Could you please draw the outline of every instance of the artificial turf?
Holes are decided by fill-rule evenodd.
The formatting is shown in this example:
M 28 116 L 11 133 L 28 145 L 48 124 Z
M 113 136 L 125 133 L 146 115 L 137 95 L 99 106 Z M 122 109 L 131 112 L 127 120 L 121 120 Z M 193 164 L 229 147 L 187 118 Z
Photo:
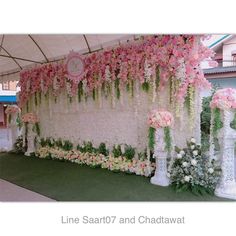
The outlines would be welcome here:
M 150 179 L 142 176 L 130 175 L 123 173 L 114 173 L 104 169 L 98 168 L 94 169 L 87 166 L 81 166 L 77 164 L 67 162 L 63 162 L 55 160 L 49 160 L 39 159 L 35 157 L 26 157 L 22 155 L 3 153 L 0 156 L 0 178 L 53 199 L 60 201 L 221 201 L 226 199 L 224 199 L 209 195 L 201 196 L 196 196 L 189 192 L 177 193 L 170 187 L 161 187 L 150 184 Z

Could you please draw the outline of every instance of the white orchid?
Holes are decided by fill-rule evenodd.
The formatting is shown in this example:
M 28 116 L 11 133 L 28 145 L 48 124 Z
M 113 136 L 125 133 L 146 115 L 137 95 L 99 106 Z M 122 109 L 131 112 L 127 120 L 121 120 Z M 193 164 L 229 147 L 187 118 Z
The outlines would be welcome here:
M 185 153 L 184 149 L 183 151 L 182 149 L 179 153 L 183 156 Z
M 190 180 L 190 176 L 185 176 L 184 179 L 185 182 L 189 182 Z
M 191 164 L 194 166 L 198 165 L 197 164 L 197 162 L 194 158 L 192 161 L 191 159 Z
M 213 168 L 209 168 L 208 171 L 208 173 L 212 174 L 214 171 L 214 169 Z
M 198 154 L 198 150 L 194 150 L 193 153 L 194 156 L 197 156 Z
M 196 143 L 196 139 L 195 138 L 191 138 L 190 142 L 191 140 L 191 143 Z
M 189 166 L 188 165 L 188 163 L 187 162 L 183 162 L 182 166 L 183 165 L 185 167 Z
M 177 155 L 178 160 L 179 159 L 183 158 L 182 157 L 182 156 L 179 152 Z

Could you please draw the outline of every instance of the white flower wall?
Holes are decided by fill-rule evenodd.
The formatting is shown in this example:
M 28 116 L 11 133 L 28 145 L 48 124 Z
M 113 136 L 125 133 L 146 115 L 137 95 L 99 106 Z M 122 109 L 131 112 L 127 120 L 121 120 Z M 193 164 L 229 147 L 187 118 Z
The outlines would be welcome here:
M 138 151 L 143 151 L 148 145 L 148 129 L 147 118 L 148 114 L 153 108 L 169 110 L 173 113 L 175 119 L 174 130 L 174 143 L 180 147 L 185 145 L 187 139 L 193 136 L 200 142 L 200 117 L 201 105 L 200 96 L 195 95 L 194 110 L 195 110 L 194 121 L 190 121 L 189 115 L 186 109 L 179 115 L 175 116 L 177 108 L 170 104 L 170 95 L 169 86 L 166 86 L 164 90 L 154 95 L 152 91 L 145 92 L 140 87 L 139 81 L 135 83 L 133 95 L 124 88 L 121 92 L 119 100 L 115 95 L 106 97 L 100 90 L 95 100 L 90 95 L 87 100 L 83 97 L 80 103 L 75 95 L 71 100 L 67 95 L 65 90 L 55 100 L 50 91 L 47 96 L 37 93 L 37 105 L 35 102 L 35 96 L 31 97 L 29 103 L 29 111 L 36 113 L 39 118 L 41 134 L 41 138 L 52 137 L 56 139 L 69 140 L 76 145 L 85 141 L 91 141 L 97 147 L 101 142 L 105 142 L 109 150 L 115 144 L 127 144 L 137 148 Z M 23 113 L 26 113 L 26 106 L 23 106 Z

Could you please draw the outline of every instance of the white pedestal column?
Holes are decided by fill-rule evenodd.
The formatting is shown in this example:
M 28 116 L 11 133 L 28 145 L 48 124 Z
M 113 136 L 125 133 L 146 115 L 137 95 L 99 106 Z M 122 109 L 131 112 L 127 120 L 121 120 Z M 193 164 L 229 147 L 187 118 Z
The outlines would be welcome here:
M 8 151 L 10 151 L 14 149 L 14 145 L 16 141 L 18 134 L 18 128 L 16 123 L 17 115 L 18 114 L 11 114 L 11 120 L 9 125 L 8 123 L 8 131 L 7 129 L 8 134 L 8 138 L 9 142 Z
M 155 135 L 155 139 L 154 156 L 156 160 L 156 167 L 155 174 L 151 179 L 151 183 L 155 185 L 164 186 L 168 186 L 170 183 L 170 181 L 168 177 L 167 176 L 167 153 L 165 150 L 164 133 L 164 129 L 162 128 L 158 128 L 160 129 L 156 129 Z
M 35 152 L 35 138 L 36 136 L 33 130 L 33 124 L 29 123 L 28 122 L 28 126 L 27 141 L 27 151 L 25 153 L 26 156 L 30 156 L 30 154 Z
M 235 171 L 235 155 L 234 150 L 236 138 L 236 131 L 231 128 L 230 124 L 233 118 L 234 113 L 232 111 L 228 111 L 224 110 L 222 113 L 223 127 L 220 131 L 218 135 L 218 137 L 220 145 L 221 155 L 220 153 L 222 173 L 220 180 L 216 188 L 215 193 L 216 196 L 232 199 L 236 199 L 236 192 Z

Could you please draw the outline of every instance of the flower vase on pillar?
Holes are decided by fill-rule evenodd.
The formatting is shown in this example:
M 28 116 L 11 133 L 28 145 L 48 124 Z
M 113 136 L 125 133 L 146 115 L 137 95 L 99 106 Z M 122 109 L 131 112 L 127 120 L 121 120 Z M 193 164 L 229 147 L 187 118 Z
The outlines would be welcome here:
M 168 153 L 165 151 L 164 132 L 164 128 L 160 128 L 155 130 L 155 140 L 154 155 L 156 162 L 156 167 L 155 174 L 151 179 L 151 183 L 157 185 L 164 186 L 168 186 L 170 183 L 170 181 L 168 177 L 167 176 L 167 157 Z
M 220 146 L 220 153 L 222 174 L 219 182 L 216 188 L 215 193 L 216 196 L 223 197 L 231 199 L 236 199 L 236 192 L 235 171 L 235 154 L 234 152 L 236 136 L 236 131 L 231 128 L 230 125 L 231 121 L 232 121 L 234 116 L 234 112 L 231 110 L 224 110 L 220 112 L 223 119 L 223 127 L 220 131 L 218 135 L 219 142 Z
M 157 185 L 163 186 L 167 186 L 171 183 L 167 175 L 167 159 L 168 155 L 171 151 L 171 131 L 170 127 L 173 123 L 173 117 L 171 113 L 167 111 L 162 110 L 158 111 L 159 110 L 153 110 L 150 114 L 148 119 L 148 123 L 151 127 L 155 129 L 154 140 L 149 140 L 149 143 L 154 143 L 154 155 L 156 162 L 156 167 L 155 174 L 151 179 L 151 183 Z M 149 139 L 150 139 L 151 135 L 150 135 Z

